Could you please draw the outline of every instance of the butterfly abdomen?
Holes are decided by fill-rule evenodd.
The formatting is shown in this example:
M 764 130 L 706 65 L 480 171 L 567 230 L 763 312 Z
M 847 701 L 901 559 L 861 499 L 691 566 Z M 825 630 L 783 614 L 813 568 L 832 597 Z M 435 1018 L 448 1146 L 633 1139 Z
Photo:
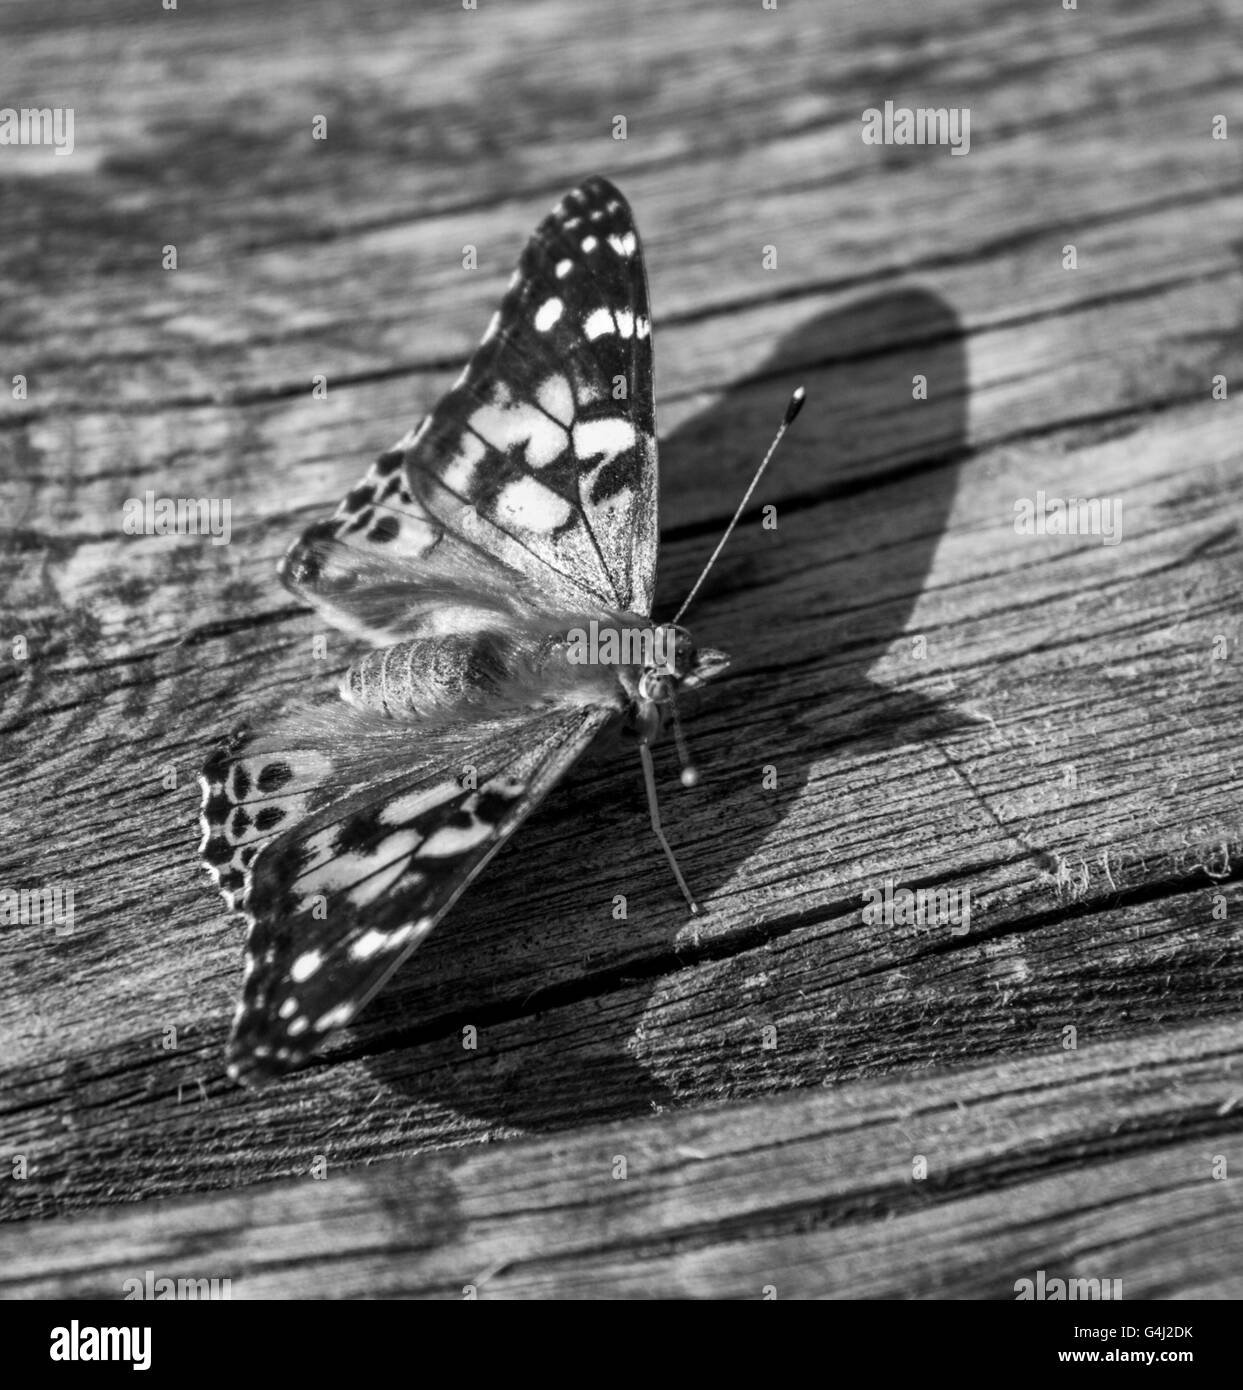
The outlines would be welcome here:
M 521 709 L 593 706 L 624 708 L 628 698 L 617 668 L 575 665 L 569 658 L 569 644 L 564 632 L 489 632 L 414 639 L 371 652 L 348 670 L 341 682 L 340 696 L 350 704 L 399 720 L 453 719 L 457 715 L 476 719 Z
M 424 718 L 495 697 L 505 680 L 505 641 L 499 634 L 483 633 L 475 635 L 414 639 L 371 652 L 348 670 L 340 686 L 341 697 L 355 706 L 398 718 Z

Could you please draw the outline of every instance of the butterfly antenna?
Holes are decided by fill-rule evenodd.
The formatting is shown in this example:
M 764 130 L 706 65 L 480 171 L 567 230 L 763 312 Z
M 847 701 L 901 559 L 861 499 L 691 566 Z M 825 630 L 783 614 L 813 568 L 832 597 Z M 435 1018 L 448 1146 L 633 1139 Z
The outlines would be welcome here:
M 679 886 L 685 897 L 692 913 L 698 913 L 698 907 L 692 896 L 661 826 L 657 798 L 652 757 L 648 746 L 644 743 L 639 743 L 639 750 L 642 762 L 652 828 L 664 852 Z
M 774 438 L 742 498 L 730 522 L 704 568 L 672 621 L 676 625 L 694 598 L 708 573 L 720 554 L 746 507 L 759 481 L 787 430 L 797 416 L 805 400 L 805 389 L 800 386 L 793 393 L 787 406 L 783 420 Z

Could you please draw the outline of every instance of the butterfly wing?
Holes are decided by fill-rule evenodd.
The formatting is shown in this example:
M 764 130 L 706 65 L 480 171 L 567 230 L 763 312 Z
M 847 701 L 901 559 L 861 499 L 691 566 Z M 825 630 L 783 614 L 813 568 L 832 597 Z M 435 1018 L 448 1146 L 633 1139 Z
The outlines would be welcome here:
M 652 343 L 644 258 L 630 208 L 612 184 L 595 176 L 567 195 L 537 227 L 477 351 L 458 380 L 418 429 L 381 457 L 331 518 L 308 529 L 283 560 L 282 576 L 289 587 L 343 627 L 386 642 L 496 622 L 496 615 L 540 609 L 651 611 L 658 539 Z
M 353 1018 L 444 915 L 483 866 L 585 748 L 611 711 L 596 706 L 421 731 L 418 771 L 390 772 L 403 743 L 408 753 L 412 729 L 340 705 L 301 714 L 284 728 L 261 739 L 244 739 L 210 760 L 204 774 L 204 859 L 215 860 L 222 885 L 249 919 L 245 981 L 228 1048 L 229 1075 L 256 1084 L 303 1064 L 333 1031 Z

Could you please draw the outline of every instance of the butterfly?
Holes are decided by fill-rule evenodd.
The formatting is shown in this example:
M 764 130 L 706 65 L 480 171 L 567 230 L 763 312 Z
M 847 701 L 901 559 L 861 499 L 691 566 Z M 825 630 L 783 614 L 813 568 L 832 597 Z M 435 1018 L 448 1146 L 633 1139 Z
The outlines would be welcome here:
M 353 1020 L 611 718 L 621 716 L 637 737 L 654 831 L 692 910 L 696 908 L 660 824 L 649 744 L 676 718 L 676 697 L 726 669 L 724 653 L 696 646 L 684 626 L 651 620 L 658 542 L 657 477 L 651 325 L 643 254 L 630 207 L 610 181 L 594 176 L 566 195 L 534 231 L 478 348 L 455 383 L 418 427 L 382 455 L 329 519 L 312 524 L 287 551 L 278 570 L 285 585 L 342 631 L 374 648 L 349 668 L 332 703 L 296 708 L 265 731 L 242 728 L 203 765 L 200 855 L 226 900 L 248 920 L 244 982 L 227 1049 L 228 1075 L 253 1086 L 302 1066 L 334 1031 Z M 683 755 L 685 784 L 696 777 Z

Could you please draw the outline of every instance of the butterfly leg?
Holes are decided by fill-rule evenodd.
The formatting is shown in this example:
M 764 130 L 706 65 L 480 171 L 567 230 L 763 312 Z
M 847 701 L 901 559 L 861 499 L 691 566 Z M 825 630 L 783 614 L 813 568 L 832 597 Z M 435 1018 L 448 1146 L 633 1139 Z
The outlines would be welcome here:
M 692 913 L 698 913 L 698 907 L 692 896 L 661 826 L 652 758 L 647 743 L 641 740 L 639 746 L 650 813 L 652 828 L 664 852 L 678 884 L 686 899 Z

